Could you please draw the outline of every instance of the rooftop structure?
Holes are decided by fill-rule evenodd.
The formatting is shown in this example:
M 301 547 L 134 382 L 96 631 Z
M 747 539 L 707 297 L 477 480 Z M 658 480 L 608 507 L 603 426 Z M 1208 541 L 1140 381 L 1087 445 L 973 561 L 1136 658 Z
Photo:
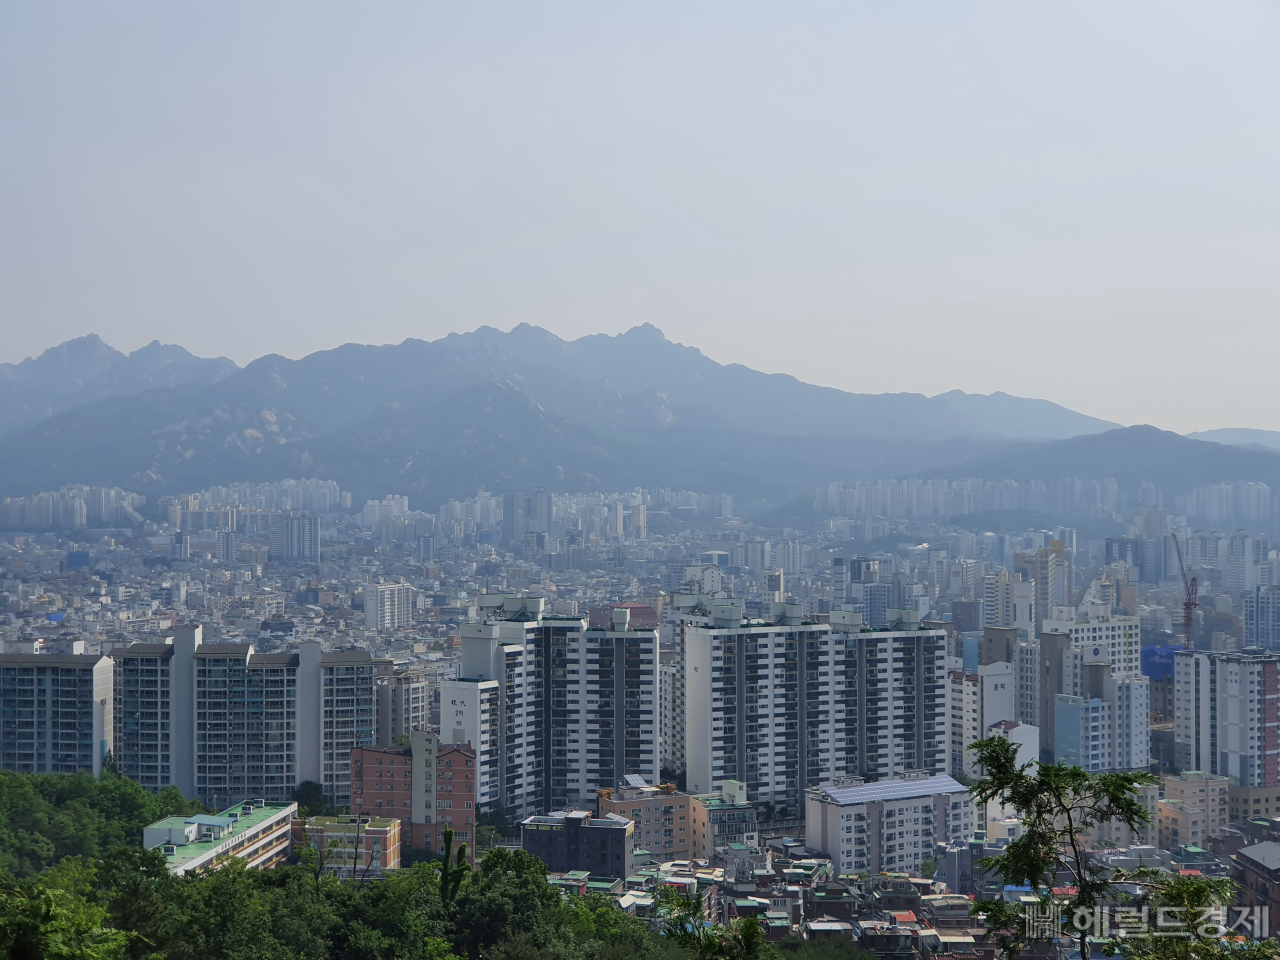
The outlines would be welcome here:
M 231 858 L 243 860 L 247 869 L 267 869 L 284 861 L 290 854 L 292 821 L 297 811 L 297 803 L 268 803 L 262 800 L 249 800 L 231 807 L 216 816 L 168 817 L 144 828 L 143 845 L 146 849 L 159 849 L 165 857 L 171 874 L 180 875 L 214 869 Z

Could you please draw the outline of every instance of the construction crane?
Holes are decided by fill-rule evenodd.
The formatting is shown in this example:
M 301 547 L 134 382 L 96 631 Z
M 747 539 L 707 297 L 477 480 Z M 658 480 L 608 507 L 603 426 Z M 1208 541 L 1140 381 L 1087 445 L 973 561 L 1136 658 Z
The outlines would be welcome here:
M 1194 621 L 1194 612 L 1198 604 L 1197 593 L 1198 589 L 1197 578 L 1193 577 L 1188 579 L 1181 549 L 1176 534 L 1171 534 L 1176 550 L 1185 591 L 1185 596 L 1183 604 L 1184 618 L 1184 645 L 1188 650 L 1193 648 L 1192 632 Z

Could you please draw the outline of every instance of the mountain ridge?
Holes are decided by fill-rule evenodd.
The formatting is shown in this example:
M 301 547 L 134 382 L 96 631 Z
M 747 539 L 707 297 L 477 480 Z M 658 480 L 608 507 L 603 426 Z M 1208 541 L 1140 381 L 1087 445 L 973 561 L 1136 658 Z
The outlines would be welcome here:
M 1280 451 L 1266 451 L 1194 439 L 1145 424 L 1039 444 L 1011 444 L 993 456 L 971 459 L 929 471 L 928 477 L 976 476 L 991 480 L 1042 480 L 1046 482 L 1075 478 L 1096 479 L 1112 476 L 1124 489 L 1134 490 L 1143 483 L 1152 482 L 1170 494 L 1182 493 L 1195 487 L 1218 482 L 1259 481 L 1280 487 Z
M 1011 442 L 1050 440 L 1115 426 L 1048 402 L 994 394 L 855 394 L 713 360 L 695 348 L 671 342 L 653 325 L 566 341 L 539 327 L 521 325 L 506 333 L 489 326 L 428 341 L 410 337 L 398 344 L 346 344 L 298 358 L 266 355 L 219 376 L 206 366 L 201 383 L 185 349 L 153 344 L 129 356 L 130 368 L 97 337 L 61 352 L 86 357 L 92 373 L 78 391 L 100 383 L 100 395 L 0 436 L 0 491 L 23 494 L 72 482 L 109 483 L 155 493 L 199 489 L 212 483 L 304 474 L 329 476 L 365 496 L 409 488 L 445 498 L 466 493 L 476 485 L 588 483 L 681 485 L 720 484 L 719 489 L 773 496 L 841 476 L 886 475 L 998 452 Z M 145 372 L 132 381 L 103 379 L 112 369 Z M 46 365 L 60 361 L 56 347 Z
M 188 383 L 213 383 L 239 369 L 229 358 L 199 358 L 180 346 L 161 344 L 157 339 L 127 355 L 107 344 L 95 333 L 65 342 L 17 363 L 0 363 L 0 437 L 29 427 L 48 417 L 81 405 L 156 388 L 179 386 Z

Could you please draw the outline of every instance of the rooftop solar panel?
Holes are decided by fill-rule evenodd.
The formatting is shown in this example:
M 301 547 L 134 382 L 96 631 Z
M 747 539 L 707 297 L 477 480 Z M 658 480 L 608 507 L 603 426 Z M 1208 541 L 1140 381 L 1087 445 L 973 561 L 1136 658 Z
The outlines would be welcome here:
M 962 793 L 967 789 L 950 776 L 940 775 L 926 778 L 896 779 L 858 785 L 846 786 L 825 785 L 820 788 L 834 801 L 841 804 L 852 804 L 876 801 L 906 799 L 945 793 Z

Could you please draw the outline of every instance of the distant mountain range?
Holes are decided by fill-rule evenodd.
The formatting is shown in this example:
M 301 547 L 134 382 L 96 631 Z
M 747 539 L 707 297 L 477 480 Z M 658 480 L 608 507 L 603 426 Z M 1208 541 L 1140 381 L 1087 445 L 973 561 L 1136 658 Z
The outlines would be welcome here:
M 125 356 L 93 334 L 65 342 L 19 364 L 0 363 L 0 436 L 13 433 L 73 407 L 113 397 L 139 393 L 146 390 L 188 384 L 212 384 L 238 371 L 237 364 L 226 358 L 202 359 L 177 346 L 163 345 L 156 341 Z
M 309 475 L 334 479 L 360 497 L 404 493 L 425 509 L 484 485 L 495 492 L 544 486 L 561 490 L 620 489 L 636 485 L 686 487 L 777 499 L 834 479 L 940 474 L 998 479 L 1106 476 L 1172 485 L 1171 494 L 1203 478 L 1238 479 L 1272 470 L 1276 455 L 1188 439 L 1147 428 L 1121 428 L 1052 403 L 1002 394 L 855 394 L 714 361 L 695 349 L 670 342 L 652 325 L 567 342 L 537 327 L 522 325 L 506 333 L 488 327 L 430 342 L 412 339 L 387 347 L 350 344 L 293 361 L 271 354 L 240 368 L 226 358 L 199 359 L 180 347 L 154 343 L 125 357 L 93 335 L 68 342 L 24 363 L 0 366 L 0 493 L 21 494 L 74 482 L 117 485 L 151 494 L 197 490 L 215 483 Z
M 1171 496 L 1208 483 L 1239 480 L 1260 481 L 1280 488 L 1280 451 L 1250 446 L 1239 446 L 1194 439 L 1146 425 L 1141 425 L 1045 443 L 1013 443 L 991 456 L 979 457 L 931 471 L 929 475 L 954 477 L 961 468 L 969 475 L 992 480 L 1010 479 L 1023 482 L 1036 479 L 1048 482 L 1072 478 L 1115 478 L 1122 489 L 1134 491 L 1144 482 L 1153 482 Z
M 1189 438 L 1260 450 L 1273 450 L 1280 451 L 1280 431 L 1246 428 L 1221 428 L 1211 430 L 1187 434 Z
M 698 350 L 670 342 L 652 325 L 567 342 L 539 328 L 522 325 L 506 333 L 488 327 L 430 342 L 412 339 L 393 346 L 347 345 L 294 360 L 268 355 L 239 369 L 227 359 L 201 360 L 181 348 L 153 344 L 126 357 L 94 337 L 81 338 L 19 364 L 0 367 L 0 489 L 9 494 L 54 488 L 69 482 L 108 483 L 153 493 L 193 490 L 215 483 L 299 475 L 331 477 L 361 496 L 407 491 L 427 505 L 486 486 L 497 491 L 538 485 L 573 490 L 661 484 L 774 496 L 836 477 L 890 475 L 996 452 L 1012 441 L 1049 440 L 1108 430 L 1116 426 L 1048 402 L 1002 395 L 855 394 L 713 361 Z

